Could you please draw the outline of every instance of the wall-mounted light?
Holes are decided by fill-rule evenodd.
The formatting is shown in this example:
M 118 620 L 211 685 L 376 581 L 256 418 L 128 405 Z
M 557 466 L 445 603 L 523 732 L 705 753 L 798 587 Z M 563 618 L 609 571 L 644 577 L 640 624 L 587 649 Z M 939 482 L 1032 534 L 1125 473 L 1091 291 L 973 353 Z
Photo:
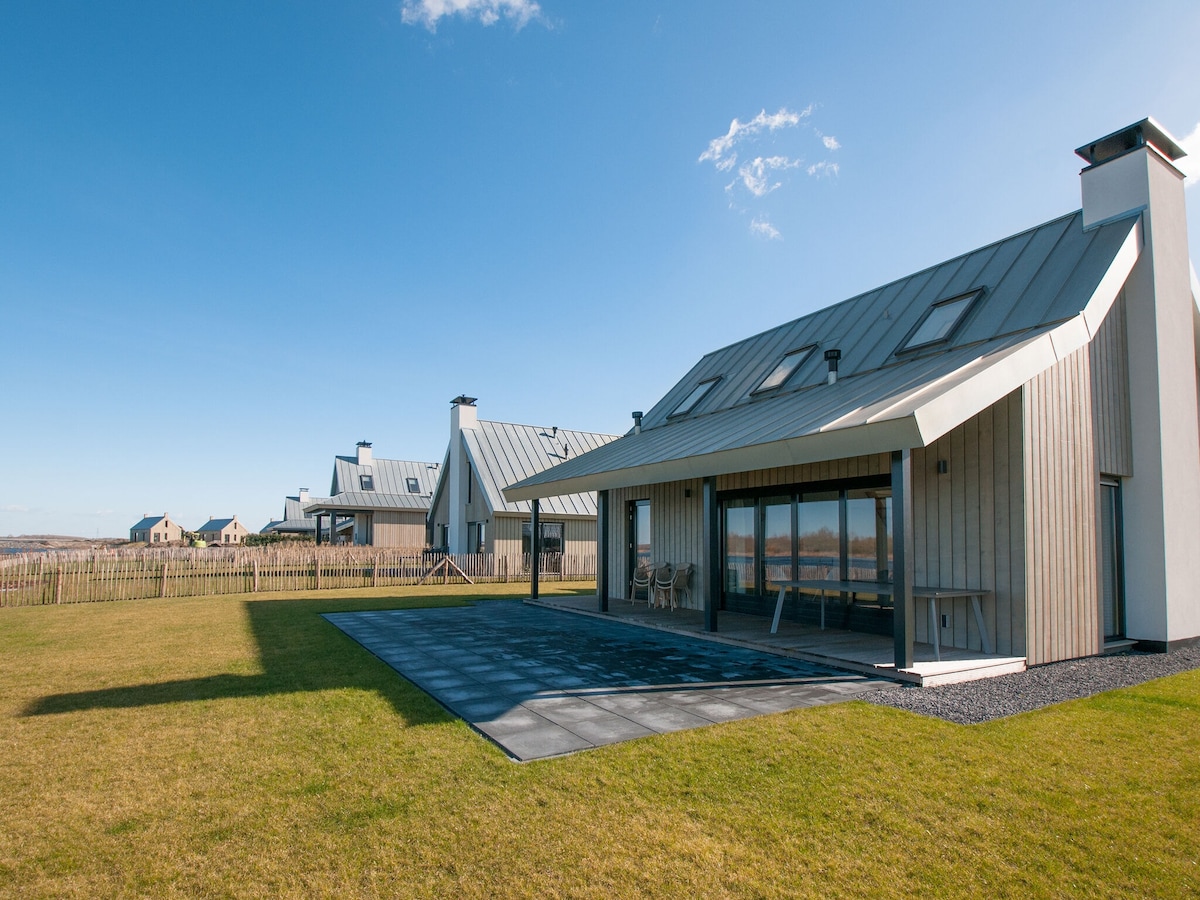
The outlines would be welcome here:
M 948 461 L 944 459 L 939 459 L 937 462 L 937 472 L 940 476 L 948 473 Z
M 690 499 L 692 495 L 692 492 L 690 488 L 684 488 L 684 495 L 685 499 Z

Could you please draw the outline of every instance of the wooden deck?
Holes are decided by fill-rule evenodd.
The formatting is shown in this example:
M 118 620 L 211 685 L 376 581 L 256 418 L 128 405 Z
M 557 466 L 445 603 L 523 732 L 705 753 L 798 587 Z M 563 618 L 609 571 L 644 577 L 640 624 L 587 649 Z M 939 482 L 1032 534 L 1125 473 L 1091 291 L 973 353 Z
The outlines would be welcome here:
M 1026 666 L 1025 658 L 982 653 L 942 646 L 940 661 L 935 660 L 932 644 L 917 643 L 914 647 L 914 664 L 911 669 L 895 670 L 893 642 L 890 637 L 831 629 L 822 630 L 785 621 L 781 622 L 777 634 L 770 634 L 771 618 L 722 611 L 718 618 L 718 633 L 704 632 L 703 614 L 700 610 L 649 608 L 644 601 L 633 604 L 626 600 L 611 599 L 608 613 L 599 613 L 596 596 L 544 598 L 525 602 L 579 614 L 619 620 L 633 625 L 683 633 L 701 639 L 730 644 L 925 686 L 955 683 L 1023 671 Z

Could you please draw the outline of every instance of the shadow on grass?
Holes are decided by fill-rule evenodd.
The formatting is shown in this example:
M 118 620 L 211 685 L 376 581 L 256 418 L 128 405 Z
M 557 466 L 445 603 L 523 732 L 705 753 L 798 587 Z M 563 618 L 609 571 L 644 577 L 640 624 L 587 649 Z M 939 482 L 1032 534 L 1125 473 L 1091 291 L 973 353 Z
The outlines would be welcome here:
M 447 721 L 451 718 L 436 702 L 319 615 L 325 612 L 344 612 L 434 606 L 462 606 L 458 598 L 426 597 L 400 599 L 364 599 L 268 600 L 244 602 L 243 607 L 258 646 L 261 674 L 248 675 L 226 674 L 50 695 L 30 703 L 22 712 L 26 717 L 99 709 L 120 709 L 166 704 L 355 688 L 374 692 L 387 700 L 408 724 L 415 725 Z

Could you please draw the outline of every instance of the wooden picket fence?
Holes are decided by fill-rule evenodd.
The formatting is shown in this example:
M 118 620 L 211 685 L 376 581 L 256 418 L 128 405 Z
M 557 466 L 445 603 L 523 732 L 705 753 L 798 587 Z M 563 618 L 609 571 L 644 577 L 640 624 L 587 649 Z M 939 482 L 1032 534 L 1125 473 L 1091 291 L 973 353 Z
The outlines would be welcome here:
M 279 591 L 332 590 L 365 587 L 411 586 L 423 583 L 496 583 L 531 581 L 530 554 L 444 554 L 415 549 L 310 546 L 302 548 L 175 548 L 97 551 L 65 551 L 0 557 L 0 607 Z M 592 554 L 542 554 L 539 575 L 541 581 L 595 580 L 597 558 Z

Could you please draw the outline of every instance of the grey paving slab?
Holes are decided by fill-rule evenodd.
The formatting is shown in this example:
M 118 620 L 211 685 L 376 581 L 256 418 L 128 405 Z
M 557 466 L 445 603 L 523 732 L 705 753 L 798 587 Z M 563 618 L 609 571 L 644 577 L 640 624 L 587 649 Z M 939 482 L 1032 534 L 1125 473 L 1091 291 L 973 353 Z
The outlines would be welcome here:
M 487 601 L 467 607 L 326 614 L 325 618 L 520 761 L 546 758 L 618 742 L 774 712 L 843 701 L 893 683 L 804 661 L 619 622 L 581 616 L 513 601 Z

